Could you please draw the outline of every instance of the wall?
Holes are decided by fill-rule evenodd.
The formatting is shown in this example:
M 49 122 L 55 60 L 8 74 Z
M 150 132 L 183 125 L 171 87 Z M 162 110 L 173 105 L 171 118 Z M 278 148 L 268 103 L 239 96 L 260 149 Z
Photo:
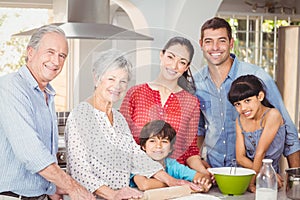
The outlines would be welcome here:
M 77 104 L 91 94 L 93 88 L 93 84 L 90 69 L 95 52 L 104 50 L 110 48 L 117 48 L 127 52 L 136 67 L 136 74 L 131 85 L 153 80 L 159 71 L 159 52 L 169 38 L 176 35 L 181 35 L 186 37 L 192 41 L 195 49 L 195 55 L 191 67 L 192 71 L 197 71 L 201 65 L 202 59 L 202 54 L 198 45 L 199 35 L 199 30 L 203 22 L 209 18 L 214 17 L 222 0 L 111 0 L 111 16 L 115 16 L 110 20 L 115 24 L 153 37 L 154 41 L 115 41 L 85 40 L 70 40 L 70 53 L 68 57 L 68 68 L 66 73 L 68 81 L 68 101 L 69 101 L 67 110 L 71 109 Z M 52 0 L 0 0 L 0 6 L 9 7 L 31 7 L 52 8 Z M 118 7 L 120 7 L 126 12 L 117 14 Z
M 196 51 L 192 65 L 192 68 L 195 72 L 201 64 L 202 54 L 199 48 L 198 42 L 199 38 L 199 31 L 201 26 L 205 20 L 214 16 L 218 10 L 221 0 L 210 0 L 208 5 L 207 0 L 163 0 L 165 1 L 157 0 L 130 0 L 143 14 L 146 20 L 147 24 L 149 31 L 154 40 L 151 44 L 152 52 L 151 51 L 152 58 L 151 73 L 148 75 L 137 74 L 143 78 L 137 80 L 138 82 L 151 80 L 155 77 L 159 70 L 159 52 L 169 38 L 176 35 L 181 35 L 186 37 L 192 41 Z M 132 23 L 134 24 L 136 19 L 132 19 Z
M 0 6 L 5 7 L 15 7 L 32 8 L 52 8 L 52 0 L 0 0 Z
M 80 51 L 77 57 L 81 57 L 80 65 L 80 69 L 76 71 L 74 75 L 75 79 L 74 91 L 75 97 L 73 104 L 74 106 L 91 94 L 92 91 L 90 67 L 91 55 L 100 50 L 111 47 L 121 49 L 129 55 L 133 62 L 135 67 L 135 75 L 132 85 L 153 80 L 157 75 L 159 71 L 159 52 L 169 38 L 176 35 L 181 35 L 186 37 L 192 41 L 195 49 L 195 54 L 191 69 L 196 72 L 200 67 L 202 60 L 202 54 L 198 44 L 200 28 L 203 22 L 215 15 L 222 0 L 210 0 L 208 5 L 206 0 L 116 0 L 111 0 L 111 3 L 116 3 L 111 6 L 111 16 L 113 16 L 112 22 L 119 26 L 129 29 L 133 29 L 138 32 L 149 35 L 155 39 L 151 42 L 147 41 L 110 41 L 93 42 L 81 40 L 79 45 Z M 121 7 L 125 12 L 118 12 L 118 7 Z M 120 106 L 117 103 L 116 107 Z

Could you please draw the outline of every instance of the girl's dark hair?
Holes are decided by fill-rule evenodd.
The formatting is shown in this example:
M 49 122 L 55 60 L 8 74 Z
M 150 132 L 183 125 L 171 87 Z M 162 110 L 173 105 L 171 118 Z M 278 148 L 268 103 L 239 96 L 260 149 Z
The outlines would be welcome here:
M 168 123 L 163 120 L 154 120 L 149 122 L 142 128 L 139 139 L 141 148 L 145 146 L 147 140 L 151 137 L 156 136 L 160 138 L 168 138 L 171 144 L 171 148 L 173 148 L 173 146 L 176 140 L 176 132 L 174 128 Z
M 228 99 L 232 105 L 236 102 L 239 101 L 243 100 L 252 96 L 258 96 L 259 92 L 261 92 L 262 91 L 265 95 L 264 100 L 263 98 L 262 104 L 267 107 L 274 108 L 274 106 L 267 100 L 266 96 L 266 92 L 263 81 L 257 77 L 253 75 L 246 75 L 238 77 L 235 81 L 233 81 L 230 89 L 228 95 Z
M 171 38 L 165 45 L 162 51 L 164 54 L 166 50 L 172 46 L 179 44 L 186 47 L 186 48 L 189 53 L 189 61 L 188 65 L 190 65 L 192 61 L 194 53 L 194 48 L 190 41 L 190 40 L 189 40 L 183 37 L 178 36 Z M 194 93 L 196 89 L 193 76 L 191 71 L 190 66 L 187 71 L 186 70 L 178 80 L 178 85 L 188 92 L 193 94 Z

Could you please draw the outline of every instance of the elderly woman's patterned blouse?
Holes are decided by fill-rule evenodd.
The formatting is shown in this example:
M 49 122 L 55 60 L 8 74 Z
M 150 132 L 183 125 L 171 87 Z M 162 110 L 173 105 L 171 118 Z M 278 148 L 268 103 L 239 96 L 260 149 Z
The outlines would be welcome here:
M 113 127 L 107 116 L 104 112 L 97 110 L 93 106 L 86 102 L 82 102 L 70 113 L 65 130 L 65 135 L 67 151 L 67 169 L 71 176 L 84 186 L 90 191 L 93 192 L 103 185 L 105 185 L 113 189 L 119 189 L 129 185 L 130 173 L 143 175 L 147 177 L 150 177 L 157 172 L 162 169 L 161 165 L 153 160 L 144 153 L 136 143 L 133 138 L 125 119 L 117 110 L 113 109 Z

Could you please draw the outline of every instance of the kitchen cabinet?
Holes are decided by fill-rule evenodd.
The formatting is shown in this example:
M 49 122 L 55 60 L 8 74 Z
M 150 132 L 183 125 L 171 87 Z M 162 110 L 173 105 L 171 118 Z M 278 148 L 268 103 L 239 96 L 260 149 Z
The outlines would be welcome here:
M 284 103 L 287 109 L 299 132 L 300 126 L 300 26 L 287 26 L 283 27 L 280 27 L 278 33 L 278 65 L 276 75 L 277 73 L 276 81 L 279 89 L 283 98 Z

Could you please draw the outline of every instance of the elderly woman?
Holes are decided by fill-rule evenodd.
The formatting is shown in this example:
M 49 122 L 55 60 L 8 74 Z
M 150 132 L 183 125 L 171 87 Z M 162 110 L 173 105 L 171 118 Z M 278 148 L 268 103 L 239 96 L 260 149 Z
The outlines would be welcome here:
M 153 177 L 169 186 L 176 185 L 189 184 L 195 190 L 201 190 L 197 186 L 182 180 L 178 180 L 173 178 L 167 174 L 159 163 L 154 161 L 143 152 L 134 140 L 126 121 L 122 115 L 111 106 L 125 93 L 130 78 L 132 65 L 118 50 L 109 50 L 101 54 L 93 66 L 93 70 L 95 89 L 92 95 L 80 104 L 71 112 L 67 122 L 65 132 L 68 160 L 67 168 L 71 176 L 99 197 L 107 199 L 119 199 L 140 198 L 143 194 L 139 191 L 128 187 L 130 177 L 130 173 L 142 175 L 148 177 Z

